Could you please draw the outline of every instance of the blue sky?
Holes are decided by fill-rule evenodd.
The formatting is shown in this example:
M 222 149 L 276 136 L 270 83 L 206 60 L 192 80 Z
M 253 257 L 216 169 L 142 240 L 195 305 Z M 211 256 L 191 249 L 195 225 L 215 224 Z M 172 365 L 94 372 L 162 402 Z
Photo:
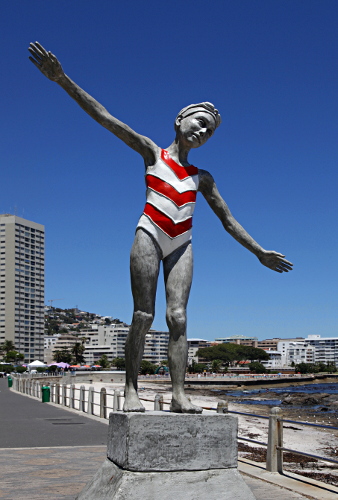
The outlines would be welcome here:
M 254 335 L 260 338 L 304 336 L 311 334 L 337 336 L 337 199 L 338 121 L 337 74 L 338 48 L 336 24 L 338 3 L 332 0 L 182 1 L 65 1 L 15 1 L 3 3 L 1 13 L 2 62 L 1 95 L 2 120 L 0 213 L 13 213 L 46 226 L 46 300 L 63 298 L 54 306 L 74 307 L 130 321 L 133 308 L 129 286 L 129 253 L 137 222 L 143 208 L 145 190 L 142 158 L 87 116 L 58 85 L 46 79 L 28 60 L 28 43 L 37 40 L 59 58 L 66 73 L 117 117 L 164 148 L 174 140 L 173 121 L 179 109 L 193 102 L 212 101 L 220 111 L 224 122 L 205 146 L 191 152 L 190 163 L 210 171 L 235 217 L 263 247 L 284 253 L 294 264 L 294 272 L 281 275 L 264 268 L 255 257 L 236 242 L 225 231 L 200 194 L 194 217 L 194 280 L 188 310 L 188 337 L 212 338 L 237 334 Z M 166 329 L 163 278 L 159 282 L 155 328 Z

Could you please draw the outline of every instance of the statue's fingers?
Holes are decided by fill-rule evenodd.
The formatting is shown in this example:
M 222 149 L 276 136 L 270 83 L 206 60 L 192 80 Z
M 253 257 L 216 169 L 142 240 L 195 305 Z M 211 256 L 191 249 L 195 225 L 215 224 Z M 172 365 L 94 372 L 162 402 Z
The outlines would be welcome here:
M 280 265 L 280 263 L 277 267 L 276 265 L 276 269 L 278 269 L 282 272 L 288 272 L 293 269 L 286 266 Z
M 278 263 L 278 266 L 284 269 L 291 270 L 292 270 L 292 266 L 291 266 L 288 264 L 283 262 L 279 262 L 281 263 Z
M 48 55 L 50 59 L 54 62 L 57 62 L 57 58 L 56 57 L 53 53 L 49 52 L 48 51 Z
M 40 70 L 41 70 L 41 62 L 37 62 L 33 57 L 29 56 L 29 60 Z
M 291 269 L 293 266 L 293 264 L 287 260 L 286 259 L 282 259 L 281 262 L 285 265 L 289 266 Z
M 38 61 L 42 61 L 41 56 L 35 51 L 30 46 L 28 49 L 31 55 Z
M 35 48 L 34 44 L 30 44 L 30 47 L 28 49 L 34 57 L 38 58 L 36 59 L 44 60 L 45 58 L 44 54 L 36 47 Z
M 47 52 L 44 48 L 40 43 L 36 41 L 34 45 L 40 50 L 45 57 L 47 57 L 48 53 Z

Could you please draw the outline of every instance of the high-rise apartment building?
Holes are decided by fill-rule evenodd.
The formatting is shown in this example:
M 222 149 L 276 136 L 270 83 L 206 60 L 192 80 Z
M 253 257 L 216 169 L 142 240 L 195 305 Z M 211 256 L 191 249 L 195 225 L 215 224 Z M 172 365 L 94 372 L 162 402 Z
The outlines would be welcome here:
M 0 344 L 7 340 L 14 342 L 16 348 L 20 353 L 24 354 L 25 362 L 30 362 L 36 359 L 43 361 L 44 351 L 44 226 L 10 214 L 0 214 Z

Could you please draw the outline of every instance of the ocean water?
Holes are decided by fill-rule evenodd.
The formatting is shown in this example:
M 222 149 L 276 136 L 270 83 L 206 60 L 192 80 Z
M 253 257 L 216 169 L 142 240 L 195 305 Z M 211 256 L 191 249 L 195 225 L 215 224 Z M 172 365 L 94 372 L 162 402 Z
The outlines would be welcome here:
M 317 384 L 310 384 L 298 385 L 292 384 L 288 386 L 278 387 L 272 386 L 268 388 L 257 389 L 253 389 L 229 391 L 219 390 L 224 394 L 230 395 L 236 397 L 245 397 L 245 394 L 256 395 L 262 394 L 266 395 L 267 393 L 272 392 L 276 394 L 293 393 L 298 393 L 315 394 L 317 393 L 338 394 L 338 383 L 319 383 Z
M 319 383 L 313 384 L 298 385 L 292 384 L 288 386 L 280 387 L 272 387 L 260 389 L 227 391 L 222 390 L 218 391 L 218 394 L 229 395 L 240 399 L 238 403 L 249 405 L 251 404 L 258 405 L 279 406 L 281 403 L 281 399 L 276 399 L 275 396 L 279 394 L 293 393 L 317 394 L 321 393 L 332 394 L 338 394 L 338 383 Z M 264 400 L 260 401 L 248 399 L 244 399 L 246 395 L 255 396 L 260 396 L 264 397 Z M 317 409 L 319 406 L 311 406 L 307 405 L 307 408 Z M 275 399 L 268 399 L 269 391 L 274 398 Z M 295 406 L 291 407 L 295 409 L 301 407 Z

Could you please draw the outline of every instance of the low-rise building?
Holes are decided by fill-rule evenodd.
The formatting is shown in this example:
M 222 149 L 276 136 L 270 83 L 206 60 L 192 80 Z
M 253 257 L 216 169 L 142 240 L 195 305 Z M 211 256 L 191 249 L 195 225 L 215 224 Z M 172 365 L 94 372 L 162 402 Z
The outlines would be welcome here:
M 81 335 L 86 335 L 86 340 L 84 356 L 87 364 L 97 364 L 102 355 L 105 354 L 110 362 L 116 358 L 125 358 L 125 353 L 124 348 L 129 329 L 128 325 L 121 323 L 122 324 L 99 325 L 97 331 L 91 331 L 81 332 Z M 145 345 L 143 359 L 155 364 L 160 364 L 161 361 L 167 359 L 167 355 L 169 338 L 169 333 L 155 330 L 150 330 L 147 334 L 145 340 Z
M 213 344 L 211 342 L 203 339 L 197 338 L 190 338 L 192 339 L 188 339 L 188 363 L 189 367 L 193 362 L 199 363 L 199 359 L 196 355 L 197 351 L 201 348 L 209 347 Z
M 253 337 L 241 335 L 232 335 L 232 336 L 216 338 L 215 341 L 217 343 L 234 343 L 239 345 L 243 345 L 253 347 L 257 347 L 258 345 L 258 338 L 253 336 Z
M 275 370 L 279 370 L 283 367 L 282 356 L 280 351 L 274 350 L 266 350 L 266 352 L 269 356 L 270 360 L 262 360 L 261 363 L 267 369 Z

